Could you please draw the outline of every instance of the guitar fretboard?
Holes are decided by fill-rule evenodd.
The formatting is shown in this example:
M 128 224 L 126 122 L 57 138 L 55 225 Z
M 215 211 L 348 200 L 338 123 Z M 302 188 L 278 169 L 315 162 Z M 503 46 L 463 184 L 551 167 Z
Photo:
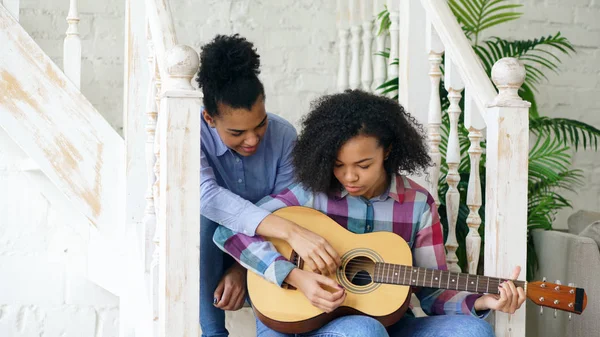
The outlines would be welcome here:
M 447 289 L 461 291 L 467 291 L 477 293 L 486 293 L 499 294 L 498 286 L 507 279 L 498 278 L 439 270 L 385 263 L 375 263 L 373 282 L 380 283 L 414 286 Z M 513 281 L 516 287 L 524 287 L 525 281 Z

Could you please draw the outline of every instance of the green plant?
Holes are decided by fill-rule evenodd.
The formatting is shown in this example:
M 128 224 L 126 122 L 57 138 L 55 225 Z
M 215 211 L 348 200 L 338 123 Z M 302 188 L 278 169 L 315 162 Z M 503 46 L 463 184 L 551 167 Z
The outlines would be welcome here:
M 547 79 L 543 71 L 557 72 L 561 63 L 560 56 L 567 55 L 575 51 L 570 41 L 559 33 L 531 40 L 517 40 L 511 41 L 497 37 L 492 37 L 482 40 L 481 33 L 491 27 L 520 18 L 522 13 L 513 11 L 523 5 L 509 3 L 505 0 L 448 0 L 452 10 L 489 76 L 494 63 L 505 56 L 517 58 L 524 63 L 527 76 L 520 92 L 522 98 L 532 103 L 529 119 L 529 129 L 535 140 L 529 152 L 528 189 L 528 257 L 527 280 L 531 279 L 537 267 L 537 259 L 529 231 L 534 228 L 551 229 L 553 220 L 560 209 L 572 206 L 569 200 L 559 193 L 564 190 L 572 190 L 582 183 L 582 175 L 580 170 L 571 169 L 572 156 L 571 147 L 577 150 L 581 147 L 597 150 L 600 131 L 593 126 L 571 119 L 540 116 L 537 107 L 535 96 L 538 84 Z M 468 131 L 463 127 L 459 127 L 459 136 L 461 159 L 459 173 L 461 180 L 458 187 L 461 194 L 461 200 L 456 230 L 459 247 L 457 253 L 462 270 L 466 270 L 465 238 L 468 232 L 466 221 L 469 211 L 465 201 L 470 171 Z M 449 121 L 447 114 L 443 114 L 441 151 L 442 161 L 439 189 L 440 204 L 439 211 L 445 231 L 447 233 L 445 194 L 448 188 L 445 179 L 447 168 L 445 158 L 449 128 Z M 378 88 L 385 93 L 398 90 L 398 78 L 389 80 Z M 380 34 L 389 27 L 389 15 L 384 11 L 378 16 L 380 20 Z M 443 110 L 447 110 L 449 104 L 442 80 L 440 87 L 440 95 Z M 483 194 L 485 192 L 485 153 L 480 164 L 480 176 Z M 484 245 L 483 232 L 485 201 L 485 195 L 479 213 L 483 221 L 479 231 Z M 382 52 L 378 54 L 389 59 L 389 53 Z M 464 125 L 461 115 L 459 124 Z M 481 267 L 483 258 L 479 258 Z M 464 101 L 459 104 L 464 108 Z

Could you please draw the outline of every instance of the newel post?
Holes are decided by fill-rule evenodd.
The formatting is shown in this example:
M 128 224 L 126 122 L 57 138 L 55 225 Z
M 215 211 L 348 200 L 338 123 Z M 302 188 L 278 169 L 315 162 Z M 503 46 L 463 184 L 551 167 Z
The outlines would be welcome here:
M 168 76 L 164 81 L 164 91 L 160 103 L 160 114 L 158 123 L 160 142 L 160 204 L 158 220 L 159 224 L 158 229 L 161 241 L 159 271 L 159 337 L 197 337 L 199 332 L 199 241 L 200 219 L 200 122 L 201 94 L 191 86 L 191 79 L 198 70 L 199 60 L 197 52 L 189 46 L 177 45 L 166 53 L 166 72 Z
M 520 265 L 522 269 L 519 279 L 524 280 L 526 276 L 527 234 L 527 205 L 529 120 L 528 116 L 530 103 L 523 100 L 518 96 L 518 91 L 525 79 L 525 68 L 515 58 L 503 58 L 494 65 L 492 71 L 492 79 L 499 91 L 498 95 L 487 107 L 486 115 L 487 129 L 486 198 L 485 221 L 485 276 L 510 277 L 515 266 Z M 498 336 L 525 336 L 525 304 L 513 315 L 496 312 L 495 323 L 495 331 Z

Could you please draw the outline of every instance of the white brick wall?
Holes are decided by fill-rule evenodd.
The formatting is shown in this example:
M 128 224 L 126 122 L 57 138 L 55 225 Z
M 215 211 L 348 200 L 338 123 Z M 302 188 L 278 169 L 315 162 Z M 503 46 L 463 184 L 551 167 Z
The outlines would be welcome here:
M 118 303 L 115 297 L 85 280 L 80 274 L 85 266 L 86 234 L 77 218 L 65 212 L 66 206 L 50 197 L 42 177 L 21 170 L 19 164 L 27 156 L 0 131 L 0 190 L 12 192 L 0 195 L 0 336 L 116 336 L 118 329 Z M 267 89 L 267 110 L 280 114 L 295 123 L 306 110 L 311 99 L 325 92 L 333 92 L 335 87 L 336 60 L 335 1 L 297 0 L 181 0 L 171 2 L 180 43 L 192 45 L 197 49 L 216 34 L 238 32 L 255 42 L 262 59 L 262 78 Z M 600 0 L 537 0 L 525 1 L 524 18 L 491 33 L 505 37 L 531 38 L 554 33 L 559 30 L 576 45 L 578 53 L 565 60 L 560 75 L 548 74 L 551 82 L 541 86 L 537 97 L 541 114 L 579 119 L 600 127 L 599 81 L 600 36 Z M 80 30 L 83 43 L 82 91 L 116 129 L 122 131 L 122 104 L 124 0 L 79 0 Z M 62 40 L 67 26 L 65 21 L 69 1 L 21 0 L 21 24 L 58 65 L 62 64 Z M 600 154 L 587 151 L 578 153 L 575 159 L 576 166 L 584 170 L 586 184 L 577 195 L 571 196 L 576 208 L 600 209 Z M 247 309 L 228 321 L 233 336 L 252 335 L 252 314 Z M 566 212 L 559 217 L 558 226 L 566 222 Z

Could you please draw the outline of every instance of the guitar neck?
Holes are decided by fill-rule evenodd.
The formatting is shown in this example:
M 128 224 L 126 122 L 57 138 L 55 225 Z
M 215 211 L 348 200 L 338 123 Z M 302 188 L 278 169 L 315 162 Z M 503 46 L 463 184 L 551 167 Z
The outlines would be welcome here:
M 465 291 L 476 293 L 484 293 L 499 294 L 498 286 L 507 279 L 498 278 L 439 270 L 385 263 L 375 263 L 374 276 L 373 281 L 377 283 L 404 285 Z M 513 281 L 515 286 L 525 288 L 526 281 Z

